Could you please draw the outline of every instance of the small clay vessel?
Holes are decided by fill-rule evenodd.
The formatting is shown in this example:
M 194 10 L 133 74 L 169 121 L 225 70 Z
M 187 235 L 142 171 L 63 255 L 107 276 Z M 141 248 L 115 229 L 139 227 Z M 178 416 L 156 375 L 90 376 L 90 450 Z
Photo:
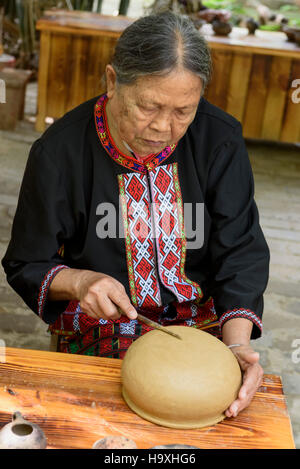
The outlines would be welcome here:
M 232 31 L 232 27 L 230 23 L 224 22 L 218 20 L 214 20 L 212 23 L 212 27 L 216 35 L 219 35 L 226 36 Z
M 165 445 L 158 445 L 151 448 L 149 449 L 201 449 L 198 447 L 189 445 L 181 444 L 169 444 Z
M 296 34 L 294 35 L 295 39 L 294 39 L 296 44 L 299 46 L 300 46 L 300 31 L 294 33 Z
M 12 422 L 7 424 L 1 429 L 0 434 L 0 449 L 45 449 L 47 445 L 46 438 L 41 428 L 36 424 L 30 422 L 23 418 L 20 412 L 15 412 L 12 418 Z
M 291 27 L 287 25 L 285 25 L 282 27 L 282 31 L 286 34 L 288 41 L 294 42 L 295 40 L 295 32 L 294 28 Z
M 137 449 L 137 447 L 136 443 L 132 440 L 123 436 L 108 436 L 104 438 L 96 441 L 93 445 L 92 449 Z
M 246 26 L 248 30 L 249 34 L 255 34 L 256 29 L 258 29 L 259 25 L 253 18 L 249 18 L 246 22 Z

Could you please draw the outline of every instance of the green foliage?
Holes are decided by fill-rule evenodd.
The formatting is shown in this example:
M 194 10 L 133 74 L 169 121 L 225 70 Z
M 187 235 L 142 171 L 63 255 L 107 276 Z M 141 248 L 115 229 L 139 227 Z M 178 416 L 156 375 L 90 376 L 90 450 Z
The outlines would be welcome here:
M 270 31 L 280 31 L 281 29 L 281 25 L 279 24 L 267 24 L 265 25 L 260 25 L 259 29 L 261 30 Z
M 290 20 L 288 24 L 290 25 L 288 26 L 300 27 L 300 16 L 299 18 L 295 18 L 291 19 Z
M 289 4 L 290 5 L 284 5 L 280 6 L 279 11 L 282 13 L 291 12 L 295 12 L 299 11 L 299 7 L 297 5 L 293 5 Z
M 245 2 L 241 0 L 203 0 L 203 5 L 209 8 L 214 9 L 225 9 L 230 11 L 234 14 L 239 15 L 246 15 Z

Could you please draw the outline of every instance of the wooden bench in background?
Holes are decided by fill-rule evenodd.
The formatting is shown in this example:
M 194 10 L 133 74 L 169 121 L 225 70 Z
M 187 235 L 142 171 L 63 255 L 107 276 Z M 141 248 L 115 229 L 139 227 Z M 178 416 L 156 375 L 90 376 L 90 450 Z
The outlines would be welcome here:
M 295 143 L 300 141 L 300 103 L 293 102 L 292 95 L 296 91 L 292 86 L 294 80 L 300 79 L 300 48 L 293 43 L 287 41 L 284 33 L 256 32 L 257 36 L 248 36 L 243 28 L 234 28 L 229 37 L 218 37 L 211 33 L 210 25 L 205 25 L 203 32 L 211 47 L 213 60 L 213 77 L 205 95 L 208 100 L 236 117 L 242 123 L 245 137 L 248 138 Z M 58 118 L 81 103 L 105 91 L 101 82 L 105 67 L 110 61 L 117 39 L 125 28 L 135 20 L 122 16 L 115 17 L 83 12 L 72 12 L 61 10 L 49 11 L 38 21 L 37 28 L 41 31 L 39 76 L 38 111 L 36 126 L 37 131 L 45 130 L 45 117 Z

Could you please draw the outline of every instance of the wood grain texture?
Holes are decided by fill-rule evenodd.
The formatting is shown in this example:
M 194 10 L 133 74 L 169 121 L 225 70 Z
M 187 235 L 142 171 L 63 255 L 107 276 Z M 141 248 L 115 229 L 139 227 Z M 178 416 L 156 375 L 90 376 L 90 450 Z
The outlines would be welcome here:
M 268 88 L 269 84 L 272 59 L 270 56 L 254 55 L 253 57 L 251 74 L 250 78 L 245 112 L 243 122 L 244 137 L 259 139 L 261 137 L 261 133 L 264 116 L 265 105 L 268 93 Z
M 119 36 L 124 29 L 134 22 L 135 19 L 119 15 L 118 16 L 102 15 L 94 13 L 78 11 L 58 10 L 54 12 L 50 10 L 46 10 L 42 18 L 37 21 L 37 29 L 43 31 L 43 30 L 57 32 L 68 31 L 74 34 L 87 35 L 85 36 L 96 35 L 106 35 L 114 37 Z
M 270 140 L 279 140 L 284 116 L 284 112 L 287 99 L 287 94 L 290 83 L 290 78 L 292 59 L 279 57 L 272 57 L 271 69 L 270 74 L 270 78 L 267 91 L 267 95 L 263 115 L 262 129 L 261 136 L 263 139 Z
M 242 53 L 233 53 L 231 70 L 230 71 L 230 77 L 229 84 L 227 92 L 227 101 L 226 112 L 232 115 L 242 123 L 246 104 L 246 102 L 249 84 L 250 76 L 252 65 L 252 54 Z
M 67 103 L 69 92 L 69 84 L 71 81 L 71 57 L 70 53 L 71 41 L 71 36 L 62 34 L 56 34 L 51 39 L 51 59 L 49 62 L 47 100 L 47 115 L 55 118 L 59 117 L 65 113 L 67 108 Z
M 45 119 L 47 115 L 47 102 L 49 94 L 48 92 L 49 66 L 50 62 L 51 44 L 51 37 L 49 32 L 45 31 L 41 36 L 40 43 L 40 56 L 39 60 L 38 81 L 38 103 L 37 108 L 38 108 L 36 124 L 36 130 L 41 133 L 45 128 Z
M 212 80 L 207 89 L 205 97 L 212 103 L 217 106 L 225 110 L 227 106 L 227 93 L 230 76 L 231 65 L 233 56 L 231 52 L 217 51 L 212 50 L 212 54 L 213 68 Z
M 87 70 L 87 66 L 89 57 L 88 52 L 89 50 L 90 38 L 82 36 L 73 36 L 72 41 L 71 48 L 69 52 L 70 56 L 70 65 L 71 75 L 69 85 L 70 89 L 69 90 L 67 106 L 66 110 L 68 111 L 74 108 L 85 101 L 86 101 L 87 90 L 86 88 Z
M 91 448 L 95 441 L 109 435 L 120 435 L 134 440 L 139 448 L 148 448 L 160 444 L 188 444 L 203 448 L 294 448 L 290 423 L 280 377 L 272 375 L 265 375 L 262 385 L 256 394 L 249 408 L 244 410 L 236 419 L 226 419 L 217 425 L 197 430 L 179 430 L 162 427 L 143 420 L 128 408 L 121 395 L 121 360 L 8 348 L 5 351 L 5 363 L 0 363 L 0 421 L 2 426 L 10 420 L 13 412 L 18 410 L 29 420 L 40 425 L 46 435 L 49 448 Z
M 300 142 L 300 102 L 296 103 L 294 99 L 292 99 L 295 92 L 296 88 L 292 86 L 293 81 L 300 78 L 300 60 L 293 60 L 289 84 L 289 90 L 287 94 L 287 99 L 284 118 L 281 132 L 280 139 L 283 142 L 287 141 Z M 297 96 L 300 97 L 300 93 L 298 92 Z M 297 87 L 299 90 L 299 83 Z

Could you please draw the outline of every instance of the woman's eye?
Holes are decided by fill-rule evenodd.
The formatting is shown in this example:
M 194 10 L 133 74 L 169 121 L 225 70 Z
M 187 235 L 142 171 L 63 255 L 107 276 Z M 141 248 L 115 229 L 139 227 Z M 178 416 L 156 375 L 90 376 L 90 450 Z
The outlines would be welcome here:
M 142 106 L 143 107 L 141 107 L 144 112 L 154 112 L 155 110 L 155 108 L 150 108 Z
M 183 118 L 186 117 L 187 117 L 187 113 L 186 111 L 178 110 L 177 113 L 178 116 Z

